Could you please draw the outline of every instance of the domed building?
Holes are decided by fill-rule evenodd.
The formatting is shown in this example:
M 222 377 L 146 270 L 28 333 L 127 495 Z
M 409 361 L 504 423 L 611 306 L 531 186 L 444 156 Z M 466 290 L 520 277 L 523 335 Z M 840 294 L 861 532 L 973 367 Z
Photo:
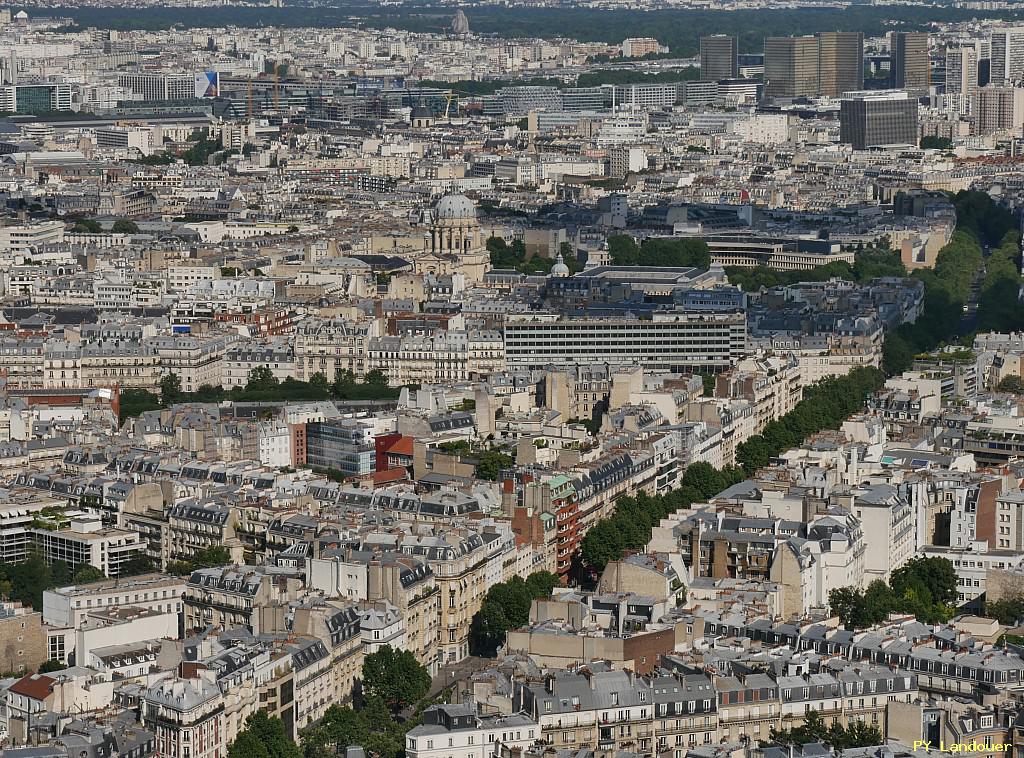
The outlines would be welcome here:
M 421 103 L 411 109 L 410 122 L 413 129 L 427 129 L 434 125 L 434 114 L 428 107 Z
M 489 256 L 477 217 L 475 204 L 465 195 L 454 193 L 443 196 L 435 205 L 430 214 L 430 233 L 424 244 L 424 254 L 416 263 L 417 273 L 449 274 L 462 273 L 469 282 L 480 282 L 489 268 Z

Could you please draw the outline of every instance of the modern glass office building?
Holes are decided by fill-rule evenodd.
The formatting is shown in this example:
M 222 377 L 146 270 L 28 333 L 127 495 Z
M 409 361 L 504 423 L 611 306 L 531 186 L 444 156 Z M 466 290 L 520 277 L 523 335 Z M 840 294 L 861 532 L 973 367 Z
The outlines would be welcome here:
M 24 114 L 41 114 L 57 111 L 65 111 L 71 109 L 71 88 L 69 84 L 49 83 L 39 84 L 16 84 L 0 86 L 0 112 Z
M 916 145 L 918 140 L 918 103 L 904 91 L 868 91 L 853 93 L 842 100 L 840 112 L 840 141 L 859 149 L 884 145 Z

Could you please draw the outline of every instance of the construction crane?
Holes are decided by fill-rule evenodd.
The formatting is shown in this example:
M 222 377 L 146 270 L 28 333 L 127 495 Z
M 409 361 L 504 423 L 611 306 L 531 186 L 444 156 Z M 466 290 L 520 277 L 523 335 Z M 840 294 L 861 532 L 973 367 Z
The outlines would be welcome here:
M 460 90 L 449 89 L 440 96 L 445 99 L 446 103 L 444 114 L 444 119 L 447 120 L 452 116 L 451 107 L 453 103 L 456 103 L 456 115 L 458 110 L 459 97 L 463 96 L 470 98 L 477 97 L 472 93 Z
M 458 95 L 453 90 L 449 90 L 443 95 L 446 101 L 446 107 L 444 113 L 444 119 L 449 121 L 452 102 L 458 100 Z

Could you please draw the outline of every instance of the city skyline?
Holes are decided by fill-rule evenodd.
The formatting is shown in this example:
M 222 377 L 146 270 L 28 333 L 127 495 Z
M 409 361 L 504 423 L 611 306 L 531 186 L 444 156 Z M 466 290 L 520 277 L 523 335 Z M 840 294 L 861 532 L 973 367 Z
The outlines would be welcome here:
M 1016 8 L 970 0 L 955 7 L 739 0 L 709 9 L 695 2 L 298 6 L 275 2 L 196 6 L 139 3 L 0 7 L 0 669 L 0 756 L 22 758 L 919 758 L 934 750 L 1013 758 L 1023 747 L 1024 617 L 1024 37 Z

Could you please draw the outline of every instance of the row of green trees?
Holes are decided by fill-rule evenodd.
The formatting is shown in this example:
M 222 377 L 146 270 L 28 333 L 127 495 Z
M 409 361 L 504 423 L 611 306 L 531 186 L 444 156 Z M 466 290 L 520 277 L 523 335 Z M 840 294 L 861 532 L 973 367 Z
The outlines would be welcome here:
M 725 269 L 730 283 L 740 286 L 744 291 L 754 292 L 764 287 L 768 288 L 795 284 L 801 282 L 813 282 L 826 281 L 834 277 L 864 283 L 876 278 L 889 276 L 904 277 L 908 274 L 898 254 L 885 245 L 877 247 L 870 247 L 857 251 L 854 264 L 841 261 L 803 271 L 781 271 L 763 266 L 751 267 L 729 267 Z
M 144 389 L 130 388 L 122 390 L 120 401 L 120 423 L 144 412 L 168 407 L 176 403 L 216 403 L 225 400 L 240 402 L 287 402 L 336 399 L 341 400 L 390 400 L 399 397 L 400 388 L 389 386 L 387 376 L 379 370 L 369 371 L 363 382 L 358 382 L 351 371 L 339 371 L 333 383 L 328 380 L 325 374 L 318 372 L 307 383 L 287 376 L 283 381 L 277 379 L 269 368 L 262 366 L 251 369 L 246 386 L 229 389 L 202 384 L 194 393 L 182 392 L 180 377 L 173 373 L 164 376 L 159 383 L 159 394 Z
M 711 259 L 710 250 L 705 242 L 697 239 L 677 238 L 646 238 L 639 246 L 631 235 L 612 235 L 607 240 L 609 255 L 614 265 L 625 266 L 692 267 L 707 269 L 710 265 Z
M 915 323 L 902 325 L 887 334 L 883 349 L 883 367 L 888 375 L 901 373 L 910 368 L 916 355 L 929 352 L 957 338 L 965 305 L 970 297 L 972 282 L 979 269 L 986 268 L 979 299 L 978 327 L 987 330 L 1010 331 L 1024 329 L 1024 309 L 1020 308 L 1017 297 L 1021 283 L 1018 238 L 1014 215 L 983 192 L 960 192 L 953 199 L 957 214 L 957 228 L 949 243 L 938 253 L 934 268 L 917 269 L 910 275 L 925 284 L 924 313 Z M 730 281 L 748 291 L 805 281 L 825 281 L 833 277 L 862 282 L 884 276 L 908 276 L 897 253 L 883 244 L 857 251 L 854 264 L 838 262 L 806 271 L 777 271 L 763 267 L 748 268 L 730 267 L 726 271 Z M 985 246 L 994 248 L 986 262 L 983 250 Z
M 1024 309 L 1019 300 L 1022 279 L 1020 275 L 1020 256 L 1019 237 L 1016 231 L 1007 231 L 999 246 L 992 250 L 985 263 L 986 273 L 981 286 L 978 303 L 978 331 L 1016 332 L 1024 328 Z
M 956 228 L 966 232 L 983 244 L 990 246 L 995 246 L 1001 243 L 1009 232 L 1017 230 L 1017 219 L 1013 212 L 995 201 L 989 193 L 978 191 L 961 191 L 953 197 L 956 213 Z
M 883 386 L 885 377 L 881 371 L 872 367 L 858 367 L 845 375 L 826 378 L 804 389 L 803 398 L 789 413 L 767 424 L 761 433 L 753 436 L 736 447 L 736 461 L 748 475 L 768 464 L 771 458 L 800 443 L 809 436 L 822 430 L 838 428 L 851 414 L 861 409 L 868 396 Z
M 953 616 L 958 595 L 956 571 L 949 560 L 939 557 L 921 557 L 913 559 L 892 573 L 888 584 L 881 580 L 875 580 L 865 589 L 852 587 L 834 588 L 829 593 L 829 605 L 847 629 L 863 628 L 884 621 L 890 613 L 913 614 L 924 623 L 939 623 L 947 621 Z
M 882 385 L 885 377 L 877 369 L 866 367 L 856 369 L 844 376 L 826 379 L 806 389 L 804 398 L 791 412 L 767 425 L 763 433 L 751 438 L 737 447 L 737 466 L 719 470 L 704 462 L 693 463 L 685 471 L 679 487 L 663 495 L 652 497 L 644 493 L 620 498 L 611 516 L 598 522 L 587 533 L 581 543 L 581 557 L 585 565 L 596 572 L 602 571 L 608 562 L 621 558 L 624 554 L 642 550 L 649 541 L 654 526 L 676 510 L 707 499 L 741 481 L 769 462 L 770 458 L 795 445 L 810 435 L 827 428 L 836 428 L 861 406 L 867 396 Z
M 453 82 L 445 82 L 433 80 L 425 80 L 419 83 L 423 86 L 450 89 L 461 95 L 472 96 L 490 95 L 503 88 L 517 86 L 541 86 L 561 88 L 574 87 L 598 87 L 604 85 L 617 85 L 647 83 L 673 83 L 699 79 L 700 74 L 699 69 L 689 66 L 684 68 L 664 71 L 646 71 L 640 66 L 626 68 L 612 69 L 597 69 L 580 74 L 574 83 L 567 83 L 561 79 L 540 77 L 521 79 L 464 80 Z
M 678 487 L 662 495 L 650 496 L 643 492 L 619 498 L 611 515 L 595 524 L 582 539 L 580 551 L 581 559 L 587 567 L 596 572 L 603 571 L 608 562 L 620 559 L 625 553 L 642 551 L 650 539 L 652 530 L 661 520 L 679 509 L 688 507 L 695 502 L 701 502 L 745 478 L 744 471 L 735 467 L 719 470 L 707 463 L 699 462 L 688 467 Z
M 301 747 L 289 738 L 280 719 L 269 717 L 263 710 L 253 714 L 228 750 L 228 758 L 325 758 L 344 754 L 345 747 L 358 745 L 380 758 L 398 758 L 404 751 L 404 733 L 420 722 L 419 714 L 427 703 L 422 701 L 429 691 L 431 683 L 429 672 L 415 658 L 412 653 L 385 646 L 364 659 L 362 674 L 362 705 L 357 710 L 347 706 L 332 705 L 319 722 L 301 734 Z M 395 716 L 402 710 L 419 701 L 420 705 L 414 718 L 398 721 Z
M 493 585 L 483 599 L 480 610 L 472 617 L 470 633 L 471 654 L 491 657 L 495 656 L 499 646 L 503 645 L 508 631 L 525 625 L 529 620 L 530 609 L 533 600 L 548 597 L 554 588 L 560 584 L 559 578 L 551 572 L 542 571 L 533 573 L 525 579 L 516 576 L 505 582 Z
M 39 553 L 30 553 L 26 559 L 19 563 L 0 562 L 0 597 L 20 602 L 37 610 L 42 610 L 42 597 L 45 590 L 68 585 L 86 583 L 105 579 L 106 575 L 99 569 L 89 564 L 81 564 L 74 566 L 59 560 L 48 564 Z M 139 556 L 124 563 L 120 572 L 122 576 L 133 576 L 154 570 L 154 564 L 145 556 Z
M 928 352 L 947 342 L 955 340 L 963 313 L 963 305 L 969 300 L 971 283 L 975 274 L 984 264 L 982 248 L 977 239 L 969 232 L 958 230 L 938 254 L 934 268 L 916 270 L 912 275 L 924 282 L 925 290 L 923 314 L 912 324 L 906 324 L 888 332 L 883 348 L 883 366 L 888 374 L 898 374 L 910 368 L 916 355 Z
M 530 86 L 563 87 L 567 86 L 563 80 L 549 77 L 533 77 L 531 78 L 514 80 L 500 79 L 476 80 L 460 80 L 453 82 L 446 82 L 438 80 L 421 80 L 420 85 L 444 90 L 451 89 L 457 94 L 465 96 L 476 96 L 491 95 L 500 89 L 511 86 Z
M 1007 270 L 1006 261 L 1014 258 L 1017 252 L 1008 246 L 1016 244 L 1016 220 L 1012 213 L 994 201 L 987 193 L 963 191 L 953 197 L 957 218 L 956 230 L 950 241 L 939 253 L 934 267 L 915 270 L 911 275 L 925 283 L 924 313 L 912 324 L 906 324 L 888 333 L 883 348 L 883 366 L 888 374 L 898 374 L 910 368 L 916 355 L 929 352 L 956 339 L 960 330 L 964 307 L 969 301 L 972 283 L 977 273 L 986 263 L 983 250 L 986 246 L 999 248 L 990 262 L 994 272 L 983 281 L 979 309 L 979 324 L 986 328 L 1001 327 L 1014 323 L 1014 312 L 1019 310 L 1016 291 L 1007 283 L 1017 277 Z
M 75 221 L 71 229 L 71 233 L 76 233 L 99 234 L 105 232 L 102 225 L 98 220 L 82 218 Z M 118 219 L 112 225 L 111 232 L 117 234 L 135 234 L 139 233 L 139 227 L 135 222 L 128 219 Z
M 283 381 L 276 378 L 268 366 L 257 366 L 250 371 L 245 387 L 235 387 L 230 390 L 205 384 L 190 395 L 182 392 L 180 378 L 171 372 L 160 381 L 161 401 L 168 404 L 190 400 L 201 402 L 214 402 L 225 399 L 255 401 L 321 400 L 331 398 L 347 400 L 392 399 L 399 397 L 400 389 L 389 386 L 388 376 L 377 368 L 367 373 L 363 382 L 358 382 L 352 370 L 337 371 L 334 382 L 330 382 L 324 373 L 316 372 L 307 383 L 287 376 Z
M 640 65 L 626 68 L 612 69 L 599 69 L 583 73 L 578 76 L 575 87 L 596 87 L 604 85 L 620 85 L 642 83 L 650 83 L 669 84 L 679 82 L 696 80 L 700 78 L 700 69 L 690 66 L 680 69 L 661 71 L 644 71 Z
M 504 269 L 513 269 L 525 274 L 540 275 L 547 275 L 555 263 L 555 259 L 536 255 L 528 258 L 525 243 L 521 240 L 515 240 L 510 244 L 500 237 L 490 237 L 485 244 L 490 256 L 490 263 L 493 268 Z M 569 243 L 562 243 L 559 251 L 571 274 L 582 270 L 583 266 L 575 256 Z
M 214 545 L 199 551 L 187 560 L 168 561 L 166 568 L 166 573 L 181 576 L 190 576 L 196 569 L 224 566 L 232 562 L 229 550 L 221 545 Z
M 769 738 L 771 742 L 783 746 L 795 745 L 800 746 L 812 743 L 825 743 L 837 751 L 883 744 L 883 737 L 879 728 L 875 725 L 871 725 L 861 720 L 854 720 L 846 727 L 839 724 L 828 725 L 817 710 L 810 710 L 806 715 L 802 724 L 791 729 L 772 729 Z

